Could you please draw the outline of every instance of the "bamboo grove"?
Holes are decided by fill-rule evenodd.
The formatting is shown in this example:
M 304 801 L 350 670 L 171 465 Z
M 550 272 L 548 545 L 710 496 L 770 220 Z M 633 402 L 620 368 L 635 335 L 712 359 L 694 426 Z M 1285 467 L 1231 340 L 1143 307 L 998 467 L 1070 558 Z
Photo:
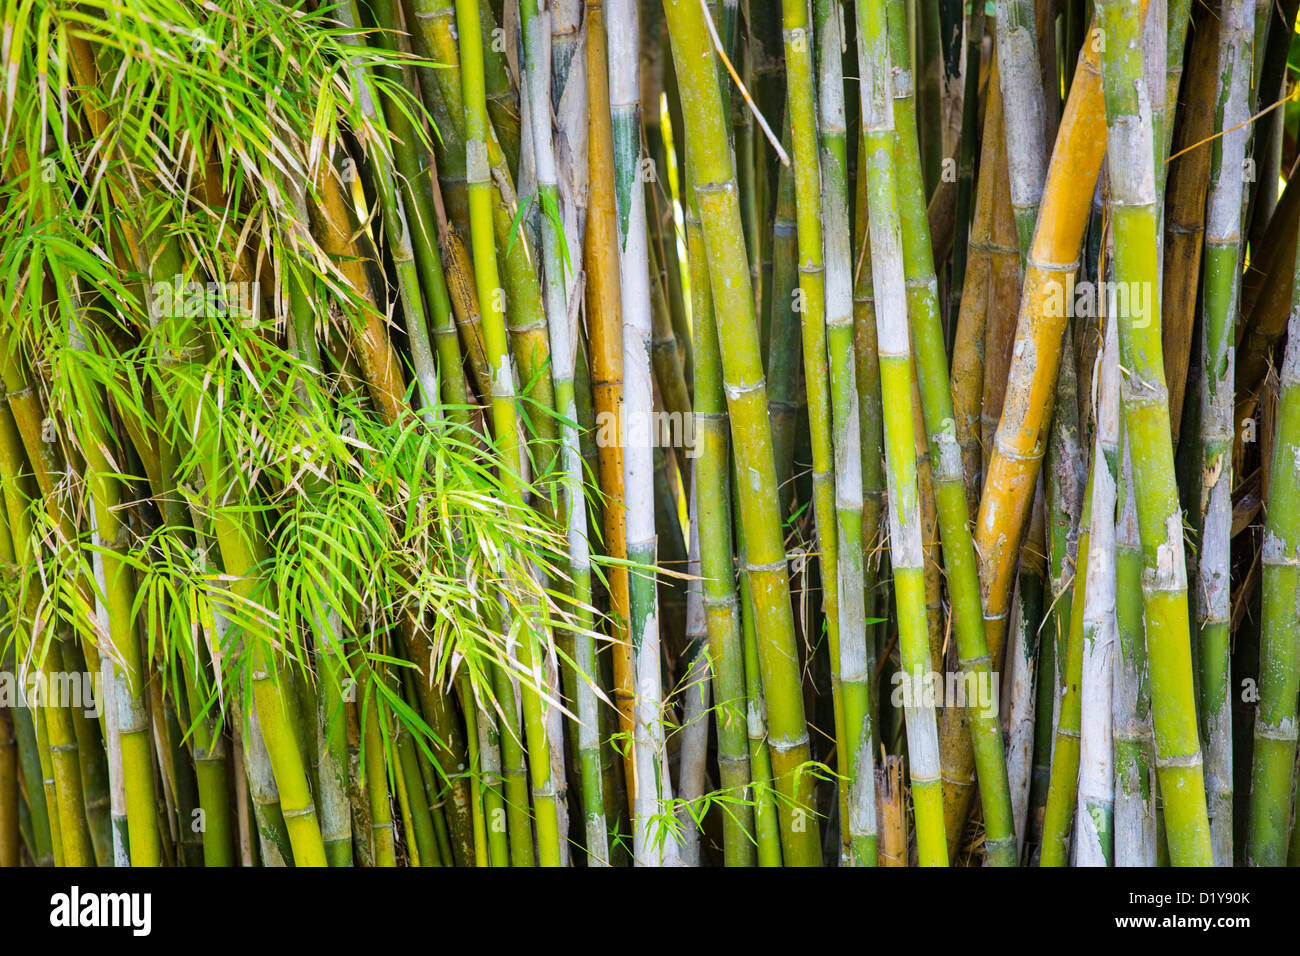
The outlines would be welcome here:
M 1300 293 L 1297 0 L 229 0 L 4 0 L 0 78 L 0 866 L 1124 866 L 1300 864 L 1295 808 L 1300 680 Z

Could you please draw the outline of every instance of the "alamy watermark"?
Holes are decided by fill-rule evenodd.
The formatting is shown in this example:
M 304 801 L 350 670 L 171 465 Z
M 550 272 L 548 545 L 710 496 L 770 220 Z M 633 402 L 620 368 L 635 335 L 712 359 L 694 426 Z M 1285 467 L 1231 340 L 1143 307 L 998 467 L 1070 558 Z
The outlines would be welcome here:
M 101 689 L 100 674 L 84 671 L 32 671 L 18 673 L 8 670 L 0 670 L 0 708 L 26 707 L 30 709 L 45 706 L 79 710 L 88 718 L 97 719 L 100 713 Z
M 943 673 L 928 671 L 914 676 L 900 670 L 893 675 L 891 701 L 894 708 L 915 707 L 937 708 L 952 707 L 976 710 L 979 715 L 988 718 L 996 718 L 999 713 L 999 694 L 1000 676 L 994 672 L 951 672 Z
M 603 411 L 597 414 L 595 440 L 598 447 L 657 447 L 678 449 L 687 458 L 695 458 L 699 454 L 694 416 L 691 412 L 675 412 L 656 410 L 649 413 L 623 409 L 618 412 Z
M 1103 314 L 1132 320 L 1131 325 L 1136 329 L 1148 328 L 1155 312 L 1155 295 L 1152 283 L 1141 281 L 1076 281 L 1073 273 L 1067 273 L 1063 281 L 1050 279 L 1044 283 L 1043 309 L 1046 316 L 1058 318 L 1067 317 L 1098 318 Z
M 260 283 L 256 281 L 210 282 L 185 281 L 179 273 L 169 281 L 153 282 L 149 288 L 151 313 L 160 318 L 221 318 L 228 317 L 239 320 L 246 328 L 256 324 L 260 299 Z

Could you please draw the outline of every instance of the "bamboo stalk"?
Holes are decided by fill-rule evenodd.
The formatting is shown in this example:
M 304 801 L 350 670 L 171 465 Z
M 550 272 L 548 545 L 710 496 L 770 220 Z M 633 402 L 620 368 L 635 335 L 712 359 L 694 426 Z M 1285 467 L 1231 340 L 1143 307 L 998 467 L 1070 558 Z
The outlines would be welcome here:
M 839 635 L 837 678 L 841 688 L 844 733 L 841 742 L 849 785 L 847 829 L 856 864 L 874 866 L 877 859 L 874 753 L 875 730 L 871 686 L 875 668 L 874 641 L 869 648 L 866 620 L 864 561 L 864 513 L 859 388 L 856 378 L 854 296 L 848 190 L 848 162 L 841 54 L 841 24 L 838 8 L 822 0 L 815 5 L 819 83 L 819 126 L 821 133 L 822 215 L 826 225 L 825 243 L 826 318 L 835 478 Z
M 486 351 L 492 373 L 491 407 L 494 432 L 506 494 L 523 500 L 523 475 L 515 385 L 510 359 L 503 303 L 497 292 L 499 288 L 488 145 L 491 127 L 487 114 L 478 8 L 474 0 L 456 0 L 456 13 L 460 39 L 462 94 L 466 109 L 467 174 L 471 227 L 471 242 L 479 301 L 484 310 L 483 321 Z M 557 798 L 551 768 L 545 723 L 540 656 L 542 645 L 533 623 L 520 619 L 519 663 L 524 676 L 521 697 L 540 864 L 558 866 L 560 854 Z M 517 799 L 512 801 L 515 811 L 526 810 Z M 521 362 L 520 375 L 526 375 L 530 366 Z M 511 737 L 511 728 L 507 728 L 503 743 Z
M 1093 552 L 1090 546 L 1091 513 L 1100 458 L 1095 441 L 1078 534 L 1079 561 L 1074 575 L 1070 625 L 1060 669 L 1062 689 L 1051 754 L 1051 768 L 1043 819 L 1040 858 L 1040 867 L 1059 867 L 1067 865 L 1071 824 L 1075 813 L 1080 752 L 1080 740 L 1084 609 Z
M 1297 604 L 1297 588 L 1300 583 L 1300 505 L 1300 421 L 1297 385 L 1300 381 L 1300 309 L 1292 308 L 1284 360 L 1279 375 L 1279 403 L 1276 421 L 1262 557 L 1262 619 L 1261 623 L 1259 705 L 1255 719 L 1246 861 L 1257 866 L 1280 866 L 1288 861 L 1288 842 L 1292 827 L 1293 788 L 1296 747 L 1296 691 L 1300 686 L 1300 608 Z M 1297 306 L 1300 298 L 1293 293 Z
M 779 812 L 782 847 L 787 865 L 816 865 L 821 858 L 812 798 L 812 780 L 805 768 L 810 756 L 786 566 L 756 318 L 745 250 L 735 243 L 741 232 L 734 166 L 726 136 L 725 118 L 716 69 L 708 47 L 703 8 L 690 0 L 670 0 L 665 5 L 684 113 L 688 161 L 699 205 L 720 340 L 729 343 L 722 357 L 723 382 L 732 426 L 737 472 L 745 482 L 740 501 L 746 546 L 745 567 L 753 596 L 759 655 L 766 698 L 772 773 L 781 801 Z
M 988 645 L 992 659 L 999 659 L 1007 617 L 1016 559 L 1042 461 L 1061 354 L 1059 343 L 1068 316 L 1064 301 L 1066 276 L 1074 272 L 1106 143 L 1105 116 L 1096 49 L 1086 45 L 1074 75 L 1048 171 L 1038 222 L 1027 262 L 1010 368 L 1006 381 L 1007 403 L 1002 412 L 987 470 L 976 526 L 975 543 L 980 562 Z
M 732 456 L 716 321 L 699 205 L 691 181 L 696 172 L 687 164 L 684 195 L 694 342 L 694 416 L 697 459 L 695 489 L 701 582 L 714 690 L 719 775 L 723 791 L 736 803 L 723 818 L 723 856 L 727 866 L 751 866 L 755 865 L 754 809 L 744 797 L 751 783 L 747 708 L 753 704 L 746 692 L 745 655 L 732 554 L 732 493 L 729 464 Z
M 901 0 L 890 0 L 888 13 L 892 56 L 901 69 L 893 88 L 894 148 L 908 314 L 924 421 L 929 444 L 935 500 L 953 616 L 952 625 L 962 674 L 991 689 L 993 669 L 984 637 L 977 567 L 970 531 L 960 447 L 956 439 L 954 411 L 924 199 L 924 187 L 919 175 L 918 146 Z M 966 713 L 975 754 L 985 819 L 985 844 L 990 864 L 1014 865 L 1016 861 L 1014 825 L 1001 732 L 996 706 L 981 706 L 978 693 Z M 953 854 L 953 832 L 949 828 L 949 854 Z
M 878 660 L 882 615 L 887 604 L 884 592 L 886 575 L 881 574 L 885 536 L 883 525 L 885 482 L 883 449 L 884 431 L 875 310 L 868 230 L 868 194 L 865 162 L 859 160 L 857 164 L 854 227 L 853 324 L 855 375 L 858 397 L 863 508 L 862 526 L 864 615 L 878 622 L 868 624 L 866 635 L 868 709 L 872 719 L 872 747 L 879 746 Z M 859 157 L 866 155 L 859 140 Z
M 637 12 L 631 0 L 608 0 L 609 96 L 613 141 L 623 322 L 624 424 L 624 486 L 627 497 L 627 559 L 637 565 L 630 583 L 629 619 L 634 671 L 634 755 L 636 770 L 634 797 L 634 857 L 638 865 L 676 865 L 676 840 L 651 831 L 670 788 L 663 729 L 663 695 L 660 668 L 660 629 L 656 582 L 652 569 L 657 562 L 654 498 L 651 295 L 644 192 L 641 181 L 640 94 L 636 74 L 622 66 L 636 61 L 639 50 Z
M 572 637 L 577 678 L 573 683 L 580 725 L 581 794 L 589 858 L 604 860 L 608 854 L 604 806 L 599 769 L 599 742 L 596 735 L 597 703 L 591 682 L 595 674 L 595 646 L 592 634 L 590 550 L 587 531 L 581 453 L 577 431 L 577 415 L 573 378 L 577 344 L 577 303 L 570 303 L 564 251 L 567 242 L 560 219 L 562 212 L 551 123 L 552 95 L 551 85 L 552 57 L 551 22 L 535 0 L 522 0 L 521 7 L 525 40 L 530 132 L 539 193 L 544 209 L 554 207 L 556 216 L 544 215 L 542 248 L 547 312 L 551 339 L 552 370 L 557 406 L 561 418 L 562 464 L 567 483 L 561 488 L 561 513 L 567 533 L 572 591 L 577 608 L 577 627 Z
M 1106 316 L 1106 329 L 1097 382 L 1095 442 L 1090 515 L 1087 587 L 1084 596 L 1080 668 L 1080 689 L 1078 798 L 1075 819 L 1075 850 L 1077 866 L 1110 866 L 1113 861 L 1113 821 L 1114 815 L 1112 737 L 1113 658 L 1116 642 L 1116 492 L 1119 463 L 1119 381 L 1117 316 Z
M 957 194 L 955 202 L 955 231 L 951 275 L 953 312 L 960 316 L 961 304 L 965 294 L 965 277 L 968 261 L 968 223 L 971 217 L 972 189 L 979 117 L 979 94 L 982 50 L 985 31 L 986 5 L 973 3 L 965 8 L 965 58 L 957 180 Z
M 862 457 L 858 384 L 856 380 L 852 238 L 849 219 L 848 168 L 840 15 L 836 7 L 822 0 L 815 5 L 819 84 L 819 127 L 821 134 L 822 217 L 825 223 L 825 302 L 835 479 L 838 630 L 838 674 L 842 702 L 843 750 L 849 794 L 845 828 L 857 865 L 875 865 L 877 859 L 874 754 L 875 733 L 871 686 L 874 670 L 874 646 L 868 648 L 865 602 Z
M 1212 860 L 1192 683 L 1182 526 L 1174 474 L 1167 392 L 1159 342 L 1158 269 L 1151 130 L 1139 41 L 1142 7 L 1136 0 L 1099 4 L 1098 23 L 1111 39 L 1102 55 L 1109 139 L 1116 280 L 1139 290 L 1151 289 L 1152 308 L 1119 311 L 1121 363 L 1128 371 L 1121 384 L 1124 421 L 1132 446 L 1139 530 L 1144 558 L 1144 608 L 1152 678 L 1156 753 L 1171 860 L 1174 865 L 1206 864 Z
M 794 509 L 796 489 L 793 479 L 796 431 L 806 399 L 798 384 L 802 355 L 799 312 L 794 308 L 802 293 L 799 288 L 795 183 L 790 166 L 781 165 L 778 171 L 775 213 L 771 245 L 773 260 L 769 312 L 768 339 L 764 365 L 768 387 L 768 414 L 773 444 L 777 482 L 783 518 L 788 518 Z M 785 148 L 791 147 L 788 127 L 784 134 Z
M 895 168 L 894 91 L 890 89 L 892 54 L 884 2 L 877 0 L 858 6 L 857 19 L 862 118 L 865 132 L 868 168 L 870 233 L 889 482 L 891 555 L 904 671 L 915 688 L 931 668 L 926 623 L 920 516 L 913 437 L 913 416 L 903 237 L 900 221 Z M 932 704 L 914 692 L 904 696 L 918 852 L 922 865 L 947 866 L 948 854 L 943 827 L 943 809 L 936 721 Z M 964 504 L 964 485 L 957 485 Z M 894 5 L 895 16 L 902 8 Z
M 1006 151 L 999 146 L 1004 136 L 1004 118 L 1000 85 L 991 83 L 984 119 L 985 134 L 981 152 L 980 167 L 985 173 L 979 177 L 976 191 L 973 223 L 970 230 L 969 257 L 965 267 L 953 341 L 951 374 L 956 433 L 962 452 L 968 502 L 971 513 L 977 513 L 983 466 L 982 430 L 981 417 L 987 356 L 986 337 L 990 293 L 991 249 L 994 203 L 999 200 L 995 186 L 1005 182 Z M 998 77 L 999 67 L 995 58 L 990 68 L 992 80 Z
M 1198 277 L 1202 270 L 1203 240 L 1212 143 L 1205 142 L 1214 132 L 1217 71 L 1206 69 L 1192 72 L 1185 95 L 1187 100 L 1176 135 L 1169 129 L 1175 151 L 1182 154 L 1168 163 L 1165 210 L 1162 295 L 1165 306 L 1162 317 L 1163 354 L 1168 378 L 1171 417 L 1175 438 L 1179 438 L 1193 341 L 1193 327 L 1197 313 Z M 1190 57 L 1200 63 L 1217 57 L 1219 26 L 1218 17 L 1209 17 L 1198 25 Z M 1170 49 L 1170 70 L 1175 63 Z
M 830 367 L 828 351 L 826 240 L 835 241 L 833 221 L 823 233 L 823 218 L 841 215 L 843 233 L 847 233 L 846 197 L 831 183 L 823 184 L 823 161 L 828 167 L 837 160 L 829 143 L 819 152 L 818 97 L 835 96 L 832 87 L 838 87 L 840 107 L 843 101 L 842 83 L 834 84 L 817 69 L 838 70 L 838 26 L 819 20 L 816 32 L 809 16 L 809 5 L 801 0 L 784 0 L 782 5 L 787 79 L 787 113 L 790 123 L 797 232 L 799 304 L 804 381 L 812 459 L 812 505 L 830 658 L 835 734 L 838 750 L 844 755 L 838 787 L 841 819 L 850 822 L 849 793 L 856 778 L 852 768 L 858 752 L 862 714 L 855 723 L 852 745 L 847 737 L 845 708 L 841 686 L 841 625 L 863 616 L 841 608 L 844 581 L 840 567 L 837 463 L 832 434 L 844 435 L 845 421 L 832 422 Z M 834 66 L 829 56 L 817 64 L 813 53 L 833 38 L 817 33 L 834 29 Z M 851 318 L 842 297 L 851 290 L 838 285 L 837 320 Z M 871 836 L 863 832 L 856 858 L 867 860 L 866 845 Z M 843 146 L 842 128 L 831 133 Z M 821 120 L 826 121 L 829 107 L 823 102 Z M 836 282 L 847 280 L 847 274 L 837 270 Z M 853 828 L 846 825 L 843 834 L 847 840 Z M 855 590 L 861 594 L 860 576 Z M 843 166 L 834 167 L 842 177 Z M 874 826 L 869 817 L 862 824 Z
M 1116 621 L 1118 638 L 1112 701 L 1114 753 L 1114 862 L 1116 866 L 1153 866 L 1157 865 L 1155 786 L 1151 729 L 1151 703 L 1145 632 L 1143 628 L 1141 600 L 1142 559 L 1133 486 L 1131 453 L 1122 434 L 1121 481 L 1118 490 L 1116 541 Z
M 1011 199 L 1021 254 L 1026 256 L 1032 241 L 1048 164 L 1046 104 L 1042 85 L 1034 4 L 1033 0 L 997 0 L 995 19 L 1000 68 L 998 75 L 1004 104 Z
M 93 866 L 95 861 L 83 803 L 83 789 L 78 745 L 71 715 L 58 701 L 50 699 L 61 653 L 57 641 L 46 641 L 43 647 L 33 645 L 38 635 L 32 631 L 38 596 L 29 590 L 17 637 L 16 658 L 27 661 L 30 653 L 30 666 L 35 668 L 46 689 L 36 707 L 37 727 L 41 737 L 42 773 L 46 780 L 46 798 L 56 850 L 56 866 Z M 29 471 L 10 401 L 0 403 L 0 482 L 3 486 L 15 563 L 21 567 L 37 559 L 32 550 L 34 532 L 28 494 L 21 486 L 21 477 Z
M 1204 326 L 1202 335 L 1200 524 L 1201 542 L 1198 570 L 1199 675 L 1201 739 L 1206 758 L 1206 785 L 1212 848 L 1216 865 L 1232 864 L 1232 763 L 1230 643 L 1233 408 L 1234 369 L 1233 360 L 1241 259 L 1241 202 L 1248 131 L 1247 4 L 1242 0 L 1227 0 L 1223 11 L 1218 62 L 1219 81 L 1217 129 L 1224 133 L 1213 145 L 1205 237 Z
M 604 12 L 603 0 L 592 0 L 587 6 L 588 158 L 590 185 L 584 263 L 588 279 L 587 301 L 593 396 L 599 428 L 597 447 L 600 492 L 604 497 L 604 552 L 617 562 L 627 560 L 623 441 L 619 424 L 622 420 L 624 373 L 617 213 Z M 628 740 L 633 734 L 633 673 L 628 604 L 630 584 L 627 566 L 616 563 L 607 571 L 611 620 L 612 696 L 619 718 L 619 732 Z M 631 748 L 623 752 L 629 801 L 636 789 L 636 771 Z

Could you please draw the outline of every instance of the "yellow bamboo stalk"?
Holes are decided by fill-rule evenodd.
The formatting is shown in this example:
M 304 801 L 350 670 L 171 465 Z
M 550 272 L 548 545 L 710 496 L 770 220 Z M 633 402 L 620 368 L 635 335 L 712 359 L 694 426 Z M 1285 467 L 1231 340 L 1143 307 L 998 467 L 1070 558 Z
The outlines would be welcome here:
M 619 424 L 622 411 L 623 371 L 622 317 L 612 135 L 603 8 L 601 3 L 588 4 L 587 43 L 589 201 L 584 261 L 587 277 L 587 307 L 592 389 L 598 428 L 597 454 L 599 487 L 606 500 L 604 511 L 604 553 L 617 560 L 626 560 L 626 527 L 623 479 L 623 452 Z M 619 731 L 630 740 L 633 729 L 632 655 L 628 627 L 629 582 L 627 568 L 616 565 L 608 570 L 614 686 L 611 693 L 619 718 Z M 635 767 L 628 747 L 624 762 L 628 797 L 635 793 Z

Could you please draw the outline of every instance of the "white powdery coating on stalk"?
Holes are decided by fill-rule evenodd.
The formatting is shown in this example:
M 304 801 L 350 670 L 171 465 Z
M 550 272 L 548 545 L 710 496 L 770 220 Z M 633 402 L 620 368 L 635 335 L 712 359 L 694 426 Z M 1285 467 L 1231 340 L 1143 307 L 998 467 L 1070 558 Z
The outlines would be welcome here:
M 563 229 L 572 262 L 565 277 L 567 299 L 572 304 L 581 298 L 582 274 L 580 270 L 588 200 L 588 100 L 585 33 L 582 29 L 582 0 L 560 0 L 552 4 L 552 57 L 553 71 L 551 92 L 554 114 L 554 149 L 559 172 L 558 181 Z M 576 308 L 572 308 L 571 328 L 576 322 Z M 576 347 L 576 336 L 570 335 L 571 350 Z M 572 371 L 574 359 L 570 355 L 568 368 Z
M 835 153 L 826 146 L 826 136 L 836 135 L 843 139 L 845 120 L 841 58 L 840 8 L 837 2 L 822 24 L 818 46 L 820 126 L 823 134 L 821 190 L 826 316 L 829 346 L 846 338 L 837 331 L 851 328 L 853 320 L 852 257 L 847 199 L 847 175 Z M 846 395 L 847 402 L 833 401 L 834 504 L 841 520 L 857 521 L 859 536 L 863 506 L 859 414 L 855 362 L 841 350 L 830 353 L 831 396 Z M 866 680 L 865 611 L 861 552 L 851 553 L 840 547 L 837 568 L 839 588 L 840 679 Z
M 1138 113 L 1120 116 L 1111 120 L 1108 129 L 1108 167 L 1111 180 L 1113 204 L 1125 206 L 1149 206 L 1155 203 L 1154 169 L 1151 162 L 1152 144 L 1150 104 L 1145 82 L 1139 80 L 1135 85 L 1138 95 Z
M 617 162 L 634 164 L 627 197 L 620 197 L 619 219 L 626 215 L 626 234 L 620 236 L 621 299 L 623 323 L 625 445 L 624 462 L 628 556 L 646 551 L 653 556 L 655 537 L 653 492 L 651 332 L 649 266 L 644 192 L 636 174 L 641 155 L 638 140 L 634 155 L 616 157 Z M 645 609 L 640 622 L 632 621 L 632 633 L 641 637 L 635 656 L 634 755 L 637 776 L 634 800 L 634 855 L 639 865 L 670 865 L 677 860 L 676 842 L 670 835 L 658 847 L 650 830 L 664 800 L 671 798 L 664 749 L 657 600 L 651 585 L 651 606 Z M 627 66 L 638 62 L 637 5 L 629 0 L 613 0 L 607 4 L 610 99 L 616 125 L 628 123 L 638 126 L 639 106 L 638 71 Z
M 849 814 L 848 829 L 850 834 L 874 835 L 878 831 L 875 786 L 874 753 L 871 739 L 864 726 L 855 763 L 857 771 L 849 797 Z
M 920 526 L 919 499 L 915 473 L 911 473 L 911 479 L 905 487 L 894 480 L 893 469 L 889 469 L 887 491 L 889 503 L 888 512 L 892 564 L 899 569 L 920 569 L 922 565 L 922 547 Z
M 605 7 L 606 12 L 609 76 L 609 95 L 611 109 L 628 106 L 639 106 L 640 88 L 640 74 L 637 66 L 640 62 L 639 31 L 636 0 L 606 0 Z
M 1200 593 L 1204 617 L 1206 621 L 1225 622 L 1230 614 L 1230 563 L 1233 403 L 1235 352 L 1233 345 L 1237 313 L 1236 299 L 1237 281 L 1229 283 L 1222 331 L 1214 342 L 1207 334 L 1202 345 L 1203 375 L 1201 381 L 1203 436 L 1207 444 L 1216 438 L 1220 444 L 1215 455 L 1208 455 L 1203 465 L 1203 482 L 1209 493 L 1204 501 Z M 1231 257 L 1235 268 L 1241 254 L 1237 251 L 1243 192 L 1243 169 L 1248 131 L 1248 98 L 1250 81 L 1248 7 L 1246 0 L 1230 0 L 1225 5 L 1218 61 L 1220 84 L 1227 77 L 1226 96 L 1223 100 L 1221 156 L 1213 176 L 1207 208 L 1206 245 L 1233 246 Z
M 910 763 L 910 774 L 914 782 L 938 782 L 940 777 L 940 767 L 937 724 L 934 707 L 905 705 L 904 711 L 907 730 L 908 755 Z
M 1300 385 L 1300 305 L 1293 307 L 1288 322 L 1288 335 L 1287 344 L 1281 369 L 1279 375 L 1281 386 L 1287 387 Z
M 908 359 L 910 351 L 900 226 L 892 192 L 884 201 L 886 208 L 879 208 L 882 203 L 872 202 L 869 209 L 869 226 L 872 263 L 872 283 L 876 306 L 879 356 L 883 359 L 889 358 Z M 873 167 L 891 164 L 892 159 L 884 147 L 872 143 L 869 161 Z
M 1155 832 L 1155 812 L 1150 800 L 1154 789 L 1152 767 L 1136 765 L 1127 768 L 1117 760 L 1114 770 L 1114 866 L 1156 866 Z M 1138 634 L 1133 657 L 1126 653 L 1122 640 L 1117 641 L 1111 703 L 1113 736 L 1141 737 L 1149 760 L 1151 753 L 1150 712 L 1140 719 L 1137 711 L 1141 689 L 1146 680 L 1145 634 Z M 1132 476 L 1131 449 L 1126 441 L 1121 453 L 1121 468 L 1123 499 L 1116 526 L 1116 546 L 1129 552 L 1140 560 L 1140 541 Z M 1145 770 L 1147 781 L 1137 780 L 1131 790 L 1124 785 L 1124 776 Z
M 1115 598 L 1116 579 L 1115 548 L 1116 461 L 1119 430 L 1118 335 L 1116 318 L 1109 318 L 1098 378 L 1097 432 L 1094 453 L 1090 535 L 1083 621 L 1079 795 L 1076 814 L 1078 866 L 1107 866 L 1113 854 L 1108 832 L 1113 818 L 1114 783 L 1112 737 L 1113 652 L 1117 641 Z
M 996 7 L 996 28 L 1000 83 L 1003 98 L 1010 191 L 1013 206 L 1023 208 L 1037 205 L 1041 198 L 1047 170 L 1046 114 L 1034 25 L 1034 6 L 1032 1 L 998 0 Z M 1013 29 L 1011 10 L 1016 7 L 1022 22 Z
M 1199 596 L 1205 622 L 1227 622 L 1230 614 L 1230 545 L 1232 518 L 1230 487 L 1229 464 L 1226 460 L 1220 460 L 1224 470 L 1218 475 L 1209 491 L 1202 531 L 1202 552 L 1198 568 L 1200 573 Z M 1230 454 L 1230 449 L 1224 452 L 1222 459 L 1226 459 Z
M 888 131 L 892 133 L 894 127 L 893 94 L 889 81 L 890 71 L 890 59 L 886 36 L 882 31 L 880 35 L 870 35 L 860 27 L 863 14 L 859 13 L 858 47 L 860 70 L 861 123 L 864 132 Z
M 126 820 L 126 793 L 121 751 L 121 732 L 123 728 L 139 728 L 145 725 L 145 716 L 132 702 L 126 680 L 118 680 L 117 666 L 109 653 L 101 653 L 101 667 L 100 702 L 104 716 L 110 799 L 110 815 L 115 820 Z M 92 569 L 96 584 L 95 613 L 97 628 L 101 634 L 109 634 L 110 623 L 108 610 L 100 595 L 106 594 L 102 552 L 97 551 L 92 554 Z M 118 826 L 112 826 L 114 866 L 129 866 L 129 851 Z M 88 509 L 94 540 L 102 545 L 94 507 Z M 73 334 L 80 338 L 80 330 L 74 325 Z
M 653 505 L 652 387 L 650 299 L 645 222 L 644 196 L 640 188 L 634 188 L 629 196 L 632 205 L 627 234 L 620 251 L 623 328 L 624 400 L 622 411 L 625 422 L 624 462 L 627 508 L 627 539 L 629 544 L 651 540 L 655 534 Z
M 1006 666 L 1010 673 L 1010 693 L 1006 695 L 1007 713 L 1003 722 L 1006 745 L 1006 767 L 1016 842 L 1018 853 L 1023 847 L 1033 766 L 1033 747 L 1036 701 L 1033 689 L 1034 675 L 1034 655 L 1030 653 L 1028 630 L 1022 614 L 1020 600 L 1014 600 L 1009 622 L 1009 631 L 1012 636 Z M 1053 636 L 1045 630 L 1039 638 L 1044 641 L 1051 640 Z
M 955 423 L 950 418 L 934 433 L 933 438 L 938 454 L 933 464 L 935 479 L 942 481 L 952 481 L 963 480 L 964 475 L 960 444 L 957 438 Z
M 526 61 L 528 68 L 525 72 L 526 87 L 529 97 L 527 115 L 530 132 L 535 179 L 539 186 L 555 185 L 557 180 L 551 125 L 550 79 L 551 49 L 550 21 L 544 12 L 531 18 L 526 34 Z
M 1233 243 L 1238 241 L 1243 197 L 1243 175 L 1247 141 L 1250 133 L 1248 100 L 1252 74 L 1249 52 L 1251 28 L 1246 19 L 1249 13 L 1247 0 L 1227 0 L 1224 5 L 1218 61 L 1220 80 L 1226 74 L 1229 78 L 1226 98 L 1223 103 L 1222 134 L 1220 138 L 1221 162 L 1216 182 L 1212 184 L 1206 212 L 1206 241 Z
M 490 181 L 490 166 L 486 144 L 482 139 L 469 139 L 466 143 L 466 182 L 471 183 L 481 183 Z

